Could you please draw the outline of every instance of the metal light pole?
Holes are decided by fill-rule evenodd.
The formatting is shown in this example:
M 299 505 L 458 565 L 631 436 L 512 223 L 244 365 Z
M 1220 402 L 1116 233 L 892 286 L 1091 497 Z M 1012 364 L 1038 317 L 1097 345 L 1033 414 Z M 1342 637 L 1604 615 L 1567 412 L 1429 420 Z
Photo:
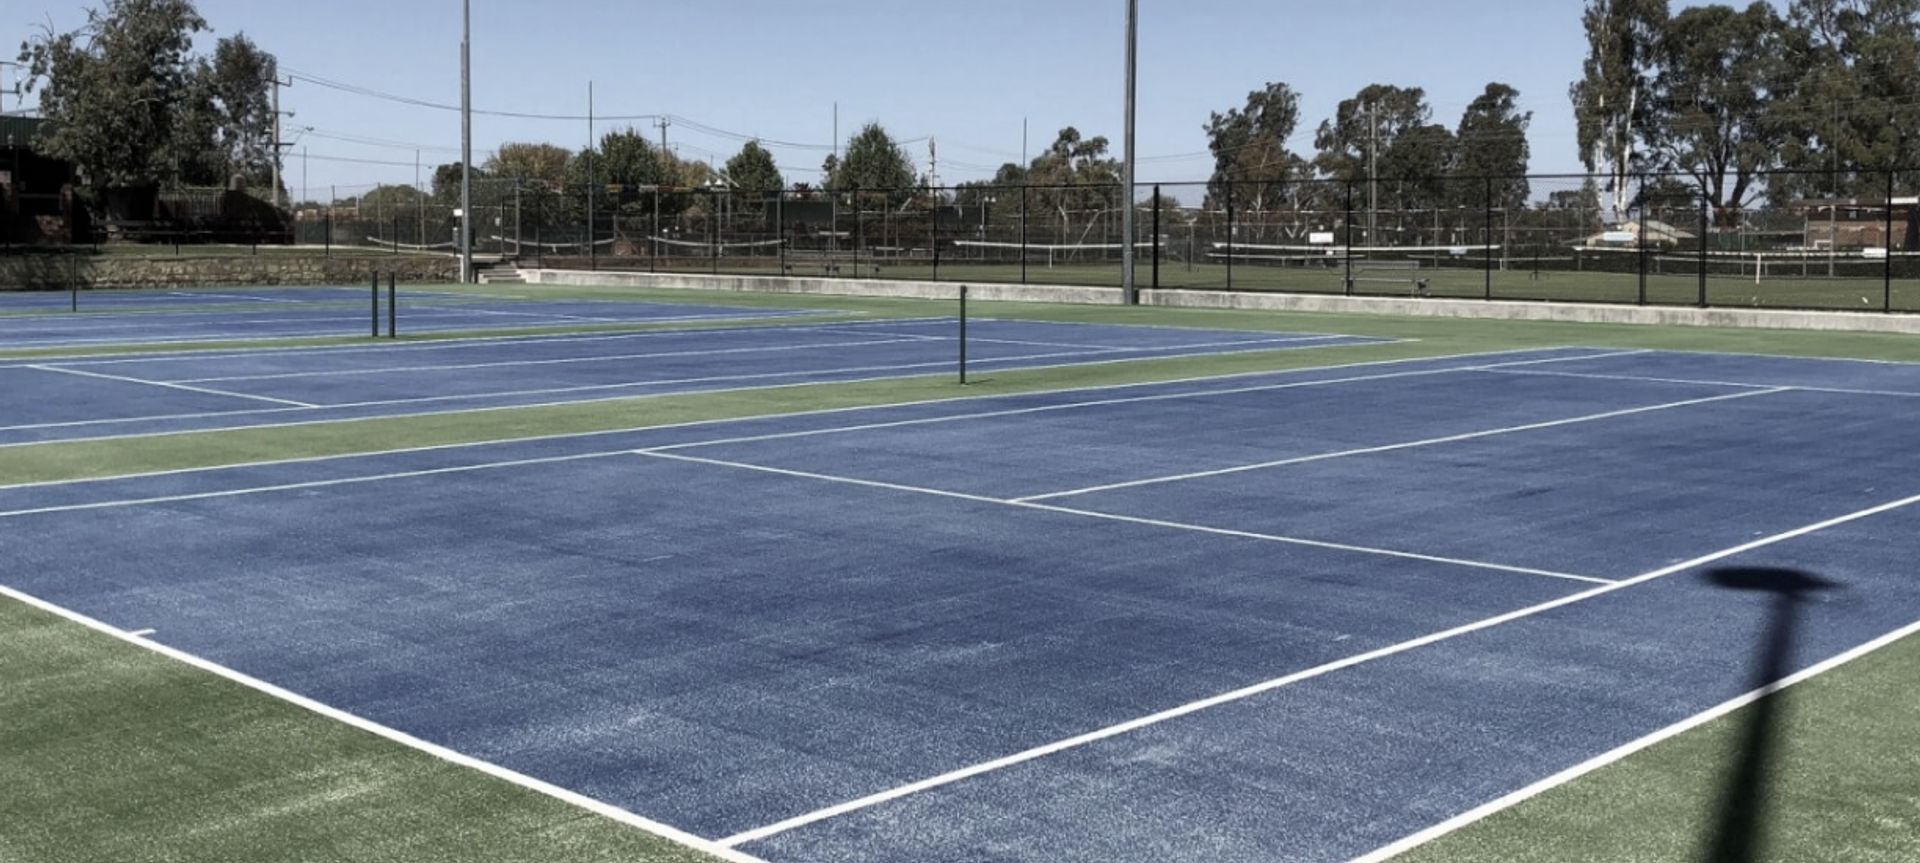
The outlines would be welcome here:
M 1127 0 L 1124 149 L 1122 176 L 1122 234 L 1122 273 L 1123 291 L 1126 305 L 1138 305 L 1139 297 L 1135 277 L 1135 249 L 1134 245 L 1135 217 L 1133 202 L 1136 156 L 1136 88 L 1138 17 L 1138 0 Z
M 473 282 L 471 189 L 472 129 L 470 25 L 470 0 L 463 0 L 463 36 L 461 46 L 462 140 L 460 244 L 460 283 L 465 284 Z

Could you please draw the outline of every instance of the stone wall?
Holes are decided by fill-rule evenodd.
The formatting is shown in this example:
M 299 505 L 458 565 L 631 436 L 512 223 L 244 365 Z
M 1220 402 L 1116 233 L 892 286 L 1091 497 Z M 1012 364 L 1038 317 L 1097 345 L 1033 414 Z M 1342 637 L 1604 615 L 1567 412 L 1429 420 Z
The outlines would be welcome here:
M 167 288 L 360 284 L 370 280 L 374 272 L 394 274 L 402 283 L 440 283 L 457 281 L 459 261 L 451 257 L 413 255 L 345 254 L 291 254 L 279 249 L 256 255 L 215 255 L 148 258 L 110 254 L 90 255 L 25 254 L 0 257 L 0 290 L 67 290 L 77 281 L 81 289 L 128 288 Z

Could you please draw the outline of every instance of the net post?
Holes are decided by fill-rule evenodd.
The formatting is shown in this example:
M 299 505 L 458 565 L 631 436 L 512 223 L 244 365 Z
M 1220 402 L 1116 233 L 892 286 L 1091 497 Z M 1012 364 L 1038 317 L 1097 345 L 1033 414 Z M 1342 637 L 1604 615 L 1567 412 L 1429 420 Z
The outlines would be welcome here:
M 1233 181 L 1229 179 L 1224 181 L 1225 187 L 1226 229 L 1226 287 L 1229 291 L 1233 289 L 1233 262 L 1235 250 L 1235 206 Z
M 1883 313 L 1893 313 L 1893 301 L 1892 294 L 1894 249 L 1893 230 L 1894 199 L 1896 190 L 1896 178 L 1895 171 L 1889 167 L 1887 174 L 1884 222 L 1886 256 L 1883 262 Z
M 371 328 L 371 336 L 377 339 L 380 335 L 380 281 L 379 274 L 376 269 L 371 276 L 371 304 L 370 308 Z
M 1157 291 L 1160 287 L 1161 243 L 1161 227 L 1162 205 L 1161 186 L 1157 184 L 1153 187 L 1152 231 L 1152 265 L 1151 288 Z
M 387 309 L 388 315 L 388 338 L 397 338 L 397 276 L 396 272 L 389 272 L 388 277 Z
M 968 307 L 969 287 L 963 284 L 959 288 L 959 304 L 958 359 L 959 381 L 962 386 L 968 385 Z
M 78 313 L 79 282 L 78 267 L 78 254 L 77 250 L 70 255 L 68 261 L 69 265 L 68 270 L 70 293 L 71 312 Z
M 1698 267 L 1698 290 L 1697 307 L 1705 309 L 1709 306 L 1709 293 L 1708 270 L 1710 260 L 1708 246 L 1711 229 L 1711 202 L 1703 194 L 1701 204 Z

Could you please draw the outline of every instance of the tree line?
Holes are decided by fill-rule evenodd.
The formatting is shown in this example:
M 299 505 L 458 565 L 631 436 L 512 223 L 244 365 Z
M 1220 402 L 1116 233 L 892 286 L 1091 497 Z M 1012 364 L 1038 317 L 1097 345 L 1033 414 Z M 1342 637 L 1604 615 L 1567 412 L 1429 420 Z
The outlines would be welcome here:
M 1672 9 L 1668 0 L 1586 0 L 1582 16 L 1588 51 L 1567 93 L 1576 122 L 1578 156 L 1594 179 L 1580 193 L 1556 192 L 1554 202 L 1606 208 L 1619 215 L 1649 197 L 1704 201 L 1725 215 L 1767 200 L 1829 195 L 1868 198 L 1885 196 L 1886 170 L 1920 165 L 1920 0 L 1792 0 L 1782 8 L 1761 0 L 1743 8 L 1718 4 Z M 241 34 L 219 40 L 209 57 L 193 54 L 193 37 L 208 28 L 190 0 L 107 0 L 71 33 L 42 32 L 22 45 L 21 58 L 48 122 L 40 148 L 77 164 L 93 189 L 122 185 L 222 185 L 235 176 L 260 185 L 277 162 L 270 91 L 276 61 Z M 1530 204 L 1531 119 L 1516 88 L 1494 81 L 1451 123 L 1436 122 L 1424 89 L 1376 82 L 1361 89 L 1303 136 L 1300 94 L 1287 83 L 1269 83 L 1202 125 L 1214 165 L 1204 195 L 1209 209 L 1276 210 L 1523 208 Z M 936 193 L 900 144 L 879 123 L 870 123 L 824 161 L 818 183 L 793 184 L 796 192 L 918 189 L 919 196 L 999 211 L 1018 205 L 1055 215 L 1071 230 L 1077 212 L 1113 207 L 1121 169 L 1107 139 L 1069 127 L 1027 164 L 1005 163 L 990 180 Z M 542 208 L 581 212 L 590 179 L 609 200 L 609 212 L 641 205 L 619 190 L 723 188 L 755 195 L 788 188 L 779 165 L 759 142 L 749 142 L 723 167 L 680 158 L 634 129 L 620 129 L 580 152 L 542 142 L 507 143 L 473 173 L 539 197 Z M 389 185 L 364 196 L 395 204 L 456 204 L 460 165 L 436 169 L 431 190 Z M 672 191 L 661 196 L 663 215 L 700 211 L 702 196 Z M 1018 203 L 993 187 L 1033 186 Z

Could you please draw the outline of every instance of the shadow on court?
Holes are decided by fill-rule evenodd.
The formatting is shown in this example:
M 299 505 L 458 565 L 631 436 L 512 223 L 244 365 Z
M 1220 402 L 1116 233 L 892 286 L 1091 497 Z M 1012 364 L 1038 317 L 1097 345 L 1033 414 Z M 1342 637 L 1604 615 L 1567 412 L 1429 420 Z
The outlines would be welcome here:
M 1712 836 L 1705 837 L 1702 859 L 1706 863 L 1747 863 L 1761 859 L 1768 824 L 1767 789 L 1789 702 L 1777 693 L 1760 699 L 1743 712 L 1739 755 L 1724 777 L 1719 813 Z M 1760 660 L 1750 688 L 1757 690 L 1771 685 L 1789 675 L 1801 606 L 1814 594 L 1841 588 L 1838 583 L 1798 570 L 1762 568 L 1730 568 L 1710 571 L 1703 577 L 1722 589 L 1773 594 L 1774 598 L 1770 622 L 1758 648 Z

